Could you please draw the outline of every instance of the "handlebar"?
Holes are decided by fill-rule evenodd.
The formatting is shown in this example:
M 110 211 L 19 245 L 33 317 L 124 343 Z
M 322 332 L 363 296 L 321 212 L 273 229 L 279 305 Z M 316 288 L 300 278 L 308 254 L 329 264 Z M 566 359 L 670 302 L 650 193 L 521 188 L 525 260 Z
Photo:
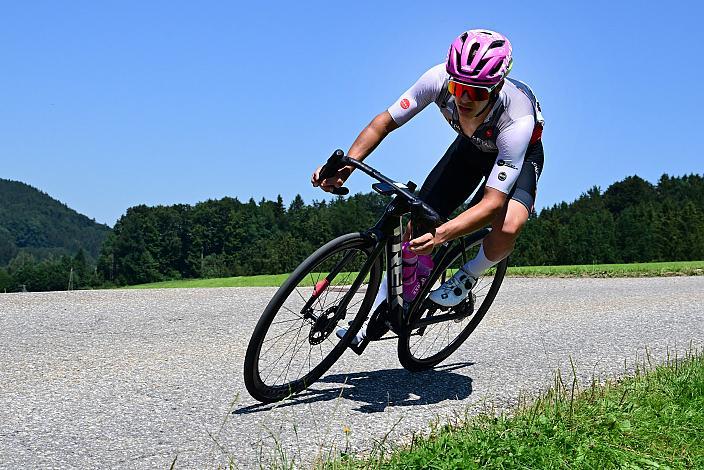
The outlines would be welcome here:
M 414 237 L 427 233 L 435 234 L 435 228 L 443 223 L 444 219 L 432 208 L 420 199 L 415 196 L 407 186 L 394 181 L 385 176 L 375 169 L 367 165 L 362 162 L 344 155 L 342 150 L 336 149 L 321 169 L 319 175 L 322 180 L 334 175 L 338 170 L 347 165 L 353 166 L 375 179 L 379 181 L 387 184 L 394 188 L 393 191 L 396 195 L 407 201 L 410 207 L 411 218 Z M 345 195 L 349 193 L 349 189 L 344 187 L 340 187 L 333 190 L 333 194 Z
M 343 158 L 349 158 L 344 156 L 344 152 L 340 149 L 337 149 L 322 167 L 319 175 L 321 180 L 332 176 L 340 169 L 346 165 L 346 163 L 342 163 Z M 332 190 L 332 194 L 345 195 L 349 193 L 349 189 L 344 187 L 339 187 Z

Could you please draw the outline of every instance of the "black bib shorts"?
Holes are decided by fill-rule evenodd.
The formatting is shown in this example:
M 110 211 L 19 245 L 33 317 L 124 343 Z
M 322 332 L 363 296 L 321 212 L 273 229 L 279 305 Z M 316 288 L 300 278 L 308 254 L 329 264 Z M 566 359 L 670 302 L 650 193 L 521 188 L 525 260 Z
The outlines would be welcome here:
M 453 211 L 462 205 L 481 183 L 481 186 L 470 202 L 470 206 L 477 204 L 483 196 L 486 179 L 494 166 L 498 153 L 481 152 L 468 138 L 459 135 L 427 177 L 422 186 L 419 195 L 421 199 L 435 209 L 441 216 L 448 218 Z M 543 169 L 544 157 L 542 141 L 538 140 L 528 146 L 519 177 L 508 195 L 509 199 L 515 200 L 524 205 L 531 215 L 534 209 L 538 180 Z

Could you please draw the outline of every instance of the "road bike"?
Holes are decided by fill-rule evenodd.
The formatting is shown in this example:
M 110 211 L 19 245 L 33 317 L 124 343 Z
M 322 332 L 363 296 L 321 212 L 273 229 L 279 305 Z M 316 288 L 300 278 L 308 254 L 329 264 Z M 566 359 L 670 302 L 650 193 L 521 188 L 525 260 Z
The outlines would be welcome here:
M 402 228 L 409 213 L 413 237 L 433 231 L 444 221 L 437 213 L 414 194 L 416 186 L 412 181 L 404 184 L 391 180 L 370 166 L 344 155 L 344 151 L 336 150 L 319 173 L 322 180 L 333 175 L 343 166 L 350 165 L 379 181 L 371 186 L 378 193 L 392 197 L 378 222 L 368 230 L 340 236 L 323 245 L 298 266 L 277 291 L 266 307 L 254 330 L 245 356 L 244 377 L 246 388 L 253 398 L 266 403 L 282 400 L 309 387 L 335 363 L 348 348 L 360 355 L 373 341 L 398 339 L 398 360 L 409 371 L 420 371 L 434 367 L 455 351 L 475 329 L 493 302 L 504 277 L 508 261 L 504 259 L 476 283 L 470 296 L 455 307 L 443 308 L 426 297 L 475 255 L 480 243 L 491 232 L 488 227 L 442 245 L 433 255 L 434 267 L 415 299 L 407 304 L 402 297 Z M 386 299 L 372 312 L 372 307 L 380 286 L 385 266 L 387 290 Z M 351 342 L 368 319 L 366 335 L 358 345 Z M 339 327 L 348 328 L 341 339 L 335 334 Z M 342 187 L 335 190 L 335 194 L 347 194 L 349 189 Z

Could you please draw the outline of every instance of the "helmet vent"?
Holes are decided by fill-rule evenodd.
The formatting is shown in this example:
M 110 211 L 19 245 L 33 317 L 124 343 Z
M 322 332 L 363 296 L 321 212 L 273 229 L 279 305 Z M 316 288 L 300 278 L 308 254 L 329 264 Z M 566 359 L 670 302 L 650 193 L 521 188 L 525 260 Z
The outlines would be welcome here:
M 488 63 L 489 59 L 485 58 L 483 59 L 481 59 L 477 66 L 475 70 L 478 75 L 486 65 Z
M 504 46 L 505 42 L 506 41 L 501 40 L 497 40 L 493 42 L 492 42 L 488 49 L 491 49 L 496 48 Z
M 459 51 L 455 51 L 455 62 L 459 68 L 460 65 L 461 67 L 461 54 Z
M 476 55 L 480 48 L 480 44 L 479 43 L 475 43 L 471 45 L 470 51 L 468 57 L 468 64 L 471 63 Z
M 498 73 L 502 66 L 503 62 L 499 61 L 491 70 L 489 73 L 489 75 L 495 75 Z

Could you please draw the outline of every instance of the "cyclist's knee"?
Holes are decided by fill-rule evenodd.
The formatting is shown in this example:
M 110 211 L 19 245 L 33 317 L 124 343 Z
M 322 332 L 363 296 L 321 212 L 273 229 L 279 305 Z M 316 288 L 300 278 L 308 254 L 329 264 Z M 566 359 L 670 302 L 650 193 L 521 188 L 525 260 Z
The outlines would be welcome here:
M 510 200 L 505 216 L 494 224 L 493 230 L 497 232 L 503 238 L 515 240 L 522 230 L 528 219 L 528 211 L 523 204 L 514 200 Z
M 504 237 L 513 239 L 517 238 L 525 224 L 525 222 L 520 220 L 512 219 L 507 218 L 504 222 L 501 228 L 501 233 Z

